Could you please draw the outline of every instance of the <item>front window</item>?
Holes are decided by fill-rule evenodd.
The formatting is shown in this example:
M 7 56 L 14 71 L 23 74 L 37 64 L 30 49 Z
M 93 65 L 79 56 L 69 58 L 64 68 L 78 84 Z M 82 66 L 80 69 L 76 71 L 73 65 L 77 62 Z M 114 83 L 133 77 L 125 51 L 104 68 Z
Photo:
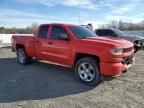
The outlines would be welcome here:
M 63 28 L 59 26 L 55 26 L 52 28 L 51 37 L 53 39 L 59 39 L 59 36 L 62 34 L 66 35 L 67 36 L 68 36 L 67 33 L 64 28 Z
M 74 33 L 75 36 L 76 34 L 76 37 L 80 38 L 78 39 L 91 37 L 96 37 L 96 34 L 87 28 L 80 26 L 69 26 L 70 30 Z

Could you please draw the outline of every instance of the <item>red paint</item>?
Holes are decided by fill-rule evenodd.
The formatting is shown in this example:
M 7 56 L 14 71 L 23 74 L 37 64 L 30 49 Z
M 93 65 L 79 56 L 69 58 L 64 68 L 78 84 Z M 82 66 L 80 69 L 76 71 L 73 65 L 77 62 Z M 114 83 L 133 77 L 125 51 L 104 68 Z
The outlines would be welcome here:
M 112 58 L 120 58 L 129 56 L 133 55 L 134 57 L 134 53 L 133 51 L 121 54 L 122 55 L 113 55 L 110 53 L 110 49 L 117 48 L 123 48 L 121 49 L 133 47 L 133 45 L 131 42 L 121 39 L 113 39 L 105 37 L 100 37 L 81 39 L 77 39 L 77 38 L 68 27 L 71 24 L 48 24 L 50 28 L 49 31 L 48 35 L 47 33 L 47 38 L 43 38 L 43 39 L 36 36 L 35 37 L 29 36 L 13 36 L 12 39 L 13 39 L 12 46 L 13 51 L 16 51 L 16 45 L 19 44 L 24 46 L 26 54 L 31 57 L 36 57 L 37 59 L 46 60 L 54 62 L 61 64 L 70 66 L 74 66 L 75 60 L 75 55 L 78 53 L 82 53 L 100 57 L 100 73 L 106 75 L 111 76 L 119 74 L 123 71 L 127 69 L 129 67 L 125 64 L 122 64 L 120 60 L 116 60 Z M 58 26 L 60 26 L 64 28 L 71 39 L 69 40 L 56 40 L 50 39 L 51 35 L 51 30 L 54 25 Z M 39 30 L 38 28 L 37 33 L 38 35 Z M 53 44 L 48 44 L 51 43 Z

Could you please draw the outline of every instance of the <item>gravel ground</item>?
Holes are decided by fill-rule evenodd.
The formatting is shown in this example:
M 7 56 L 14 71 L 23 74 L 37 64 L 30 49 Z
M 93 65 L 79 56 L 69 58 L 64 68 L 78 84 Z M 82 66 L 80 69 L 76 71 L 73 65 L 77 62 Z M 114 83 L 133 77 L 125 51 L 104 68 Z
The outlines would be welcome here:
M 97 86 L 93 87 L 87 86 L 77 81 L 73 72 L 72 69 L 50 64 L 43 62 L 36 62 L 30 65 L 25 66 L 19 65 L 16 61 L 15 54 L 10 51 L 12 50 L 8 48 L 0 49 L 0 108 L 144 108 L 144 52 L 137 53 L 136 58 L 136 62 L 134 66 L 130 68 L 128 72 L 116 78 L 105 78 L 104 81 Z

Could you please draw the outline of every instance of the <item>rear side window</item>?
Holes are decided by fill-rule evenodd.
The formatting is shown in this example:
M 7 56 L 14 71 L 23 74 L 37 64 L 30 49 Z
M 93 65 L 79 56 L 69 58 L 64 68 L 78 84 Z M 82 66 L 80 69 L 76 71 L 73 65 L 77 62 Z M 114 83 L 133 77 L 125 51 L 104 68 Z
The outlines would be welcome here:
M 46 38 L 48 34 L 48 32 L 49 26 L 41 26 L 40 28 L 38 37 L 42 38 Z
M 53 26 L 51 34 L 51 38 L 54 39 L 59 39 L 59 36 L 62 34 L 64 34 L 68 36 L 64 28 L 59 26 Z
M 97 30 L 96 33 L 98 36 L 103 36 L 104 35 L 102 30 Z
M 115 34 L 113 31 L 109 30 L 97 30 L 96 33 L 98 36 L 114 36 Z

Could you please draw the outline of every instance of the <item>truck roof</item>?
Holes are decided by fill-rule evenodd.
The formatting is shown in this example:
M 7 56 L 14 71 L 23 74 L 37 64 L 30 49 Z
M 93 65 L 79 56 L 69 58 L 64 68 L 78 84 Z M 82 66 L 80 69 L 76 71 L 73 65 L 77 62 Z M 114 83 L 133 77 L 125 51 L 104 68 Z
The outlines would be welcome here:
M 94 29 L 97 30 L 118 30 L 115 28 L 100 28 L 98 29 Z
M 64 23 L 49 23 L 47 24 L 39 24 L 42 25 L 59 25 L 70 26 L 74 26 L 75 25 L 76 27 L 76 24 L 72 24 Z

